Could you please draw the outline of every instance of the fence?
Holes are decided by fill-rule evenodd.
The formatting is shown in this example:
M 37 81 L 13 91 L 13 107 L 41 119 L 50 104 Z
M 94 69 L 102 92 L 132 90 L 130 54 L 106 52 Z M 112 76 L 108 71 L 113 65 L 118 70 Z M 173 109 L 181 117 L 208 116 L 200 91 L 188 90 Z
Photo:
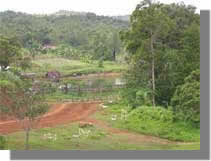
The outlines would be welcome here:
M 86 103 L 91 102 L 107 102 L 105 101 L 110 102 L 114 102 L 120 100 L 120 97 L 116 95 L 115 96 L 101 97 L 86 97 L 88 98 L 75 97 L 68 99 L 63 99 L 60 101 L 65 102 L 88 102 Z
M 112 91 L 114 89 L 119 89 L 124 87 L 124 85 L 113 85 L 109 87 L 103 87 L 89 88 L 79 87 L 81 86 L 76 87 L 72 88 L 74 87 L 68 87 L 64 85 L 64 86 L 60 89 L 66 93 L 71 92 L 99 92 Z

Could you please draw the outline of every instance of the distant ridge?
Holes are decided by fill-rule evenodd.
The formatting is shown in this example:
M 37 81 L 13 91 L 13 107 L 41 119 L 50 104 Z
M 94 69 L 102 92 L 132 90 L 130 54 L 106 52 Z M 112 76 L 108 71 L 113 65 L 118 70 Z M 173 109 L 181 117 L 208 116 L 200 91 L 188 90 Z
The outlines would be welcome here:
M 62 16 L 76 16 L 74 15 L 83 16 L 89 16 L 87 15 L 99 16 L 94 13 L 90 12 L 80 12 L 74 11 L 62 10 L 58 10 L 60 11 L 51 14 L 49 15 Z M 123 21 L 129 21 L 130 19 L 130 15 L 122 15 L 120 16 L 104 16 L 107 17 L 111 17 L 111 18 Z
M 73 11 L 63 10 L 59 10 L 59 11 L 52 14 L 50 15 L 63 16 L 63 15 L 68 16 L 75 15 L 86 16 L 88 12 L 79 12 Z

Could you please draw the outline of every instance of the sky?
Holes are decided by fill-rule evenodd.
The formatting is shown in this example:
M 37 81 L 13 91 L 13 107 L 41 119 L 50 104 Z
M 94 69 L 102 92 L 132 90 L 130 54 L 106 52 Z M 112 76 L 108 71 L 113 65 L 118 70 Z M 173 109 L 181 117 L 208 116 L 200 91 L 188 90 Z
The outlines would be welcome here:
M 97 14 L 98 15 L 113 16 L 122 15 L 127 15 L 132 13 L 136 6 L 141 0 L 1 0 L 0 7 L 0 11 L 11 10 L 15 11 L 19 11 L 27 13 L 38 14 L 46 14 L 53 13 L 60 10 L 82 11 L 87 12 L 93 12 Z M 207 1 L 210 1 L 208 0 L 184 0 L 182 1 L 186 4 L 191 4 L 197 7 L 197 12 L 199 12 L 199 9 L 208 9 L 207 6 Z M 159 2 L 166 3 L 180 2 L 183 0 L 159 0 Z

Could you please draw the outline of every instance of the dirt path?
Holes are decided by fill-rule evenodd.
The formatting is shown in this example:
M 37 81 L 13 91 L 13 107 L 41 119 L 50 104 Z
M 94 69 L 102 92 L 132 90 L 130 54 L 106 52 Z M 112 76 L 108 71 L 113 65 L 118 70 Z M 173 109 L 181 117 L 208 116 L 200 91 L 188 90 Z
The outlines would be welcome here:
M 64 124 L 72 122 L 81 120 L 96 112 L 99 103 L 95 102 L 93 103 L 71 103 L 57 104 L 53 106 L 47 114 L 43 116 L 36 128 L 48 127 L 52 127 L 60 124 Z M 0 133 L 5 134 L 6 134 L 23 130 L 22 129 L 21 126 L 14 120 L 10 120 L 2 121 L 0 119 Z

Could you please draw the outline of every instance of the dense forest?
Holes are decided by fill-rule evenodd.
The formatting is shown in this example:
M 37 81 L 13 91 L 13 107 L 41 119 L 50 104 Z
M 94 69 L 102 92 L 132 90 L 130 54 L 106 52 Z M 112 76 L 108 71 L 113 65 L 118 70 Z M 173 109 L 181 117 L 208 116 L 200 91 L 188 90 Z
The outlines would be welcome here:
M 98 59 L 104 56 L 104 59 L 111 60 L 113 59 L 113 54 L 118 54 L 122 52 L 123 48 L 119 39 L 119 31 L 128 27 L 129 25 L 128 17 L 114 17 L 98 16 L 93 13 L 86 13 L 67 11 L 60 11 L 53 14 L 47 15 L 32 15 L 24 13 L 18 12 L 8 11 L 0 12 L 0 34 L 11 37 L 12 36 L 18 38 L 24 48 L 38 51 L 44 47 L 49 47 L 56 46 L 70 51 L 71 49 L 75 51 L 79 54 L 86 55 L 90 55 L 94 59 Z
M 200 25 L 200 16 L 196 11 L 196 7 L 182 3 L 165 4 L 148 0 L 142 0 L 130 15 L 106 17 L 87 12 L 77 12 L 61 10 L 53 14 L 45 15 L 32 15 L 24 13 L 10 11 L 0 12 L 0 115 L 6 115 L 23 123 L 30 122 L 23 125 L 26 133 L 25 149 L 29 149 L 29 132 L 33 129 L 31 125 L 38 118 L 48 112 L 49 103 L 62 104 L 57 108 L 61 111 L 61 116 L 53 116 L 52 124 L 57 124 L 56 119 L 67 119 L 79 115 L 75 121 L 86 114 L 93 111 L 91 120 L 89 116 L 82 119 L 93 121 L 87 123 L 89 131 L 94 131 L 91 140 L 98 140 L 96 145 L 87 137 L 81 143 L 88 149 L 93 146 L 97 148 L 118 149 L 166 149 L 170 148 L 189 149 L 200 149 Z M 71 125 L 70 129 L 66 127 L 64 133 L 61 138 L 65 140 L 58 140 L 56 146 L 47 143 L 48 149 L 64 149 L 63 142 L 69 142 L 68 148 L 79 148 L 78 140 L 74 141 L 75 133 L 82 125 Z M 131 140 L 143 134 L 150 135 L 146 145 L 138 141 L 129 145 L 118 143 L 119 134 L 124 134 L 121 139 Z M 162 139 L 154 143 L 152 136 L 173 141 L 164 144 Z M 38 140 L 38 135 L 42 135 L 42 130 L 33 135 L 33 139 Z M 15 139 L 16 134 L 7 135 L 13 142 L 17 143 Z M 53 127 L 49 130 L 61 132 L 60 127 Z M 112 148 L 104 143 L 113 139 Z M 66 133 L 71 133 L 74 137 L 66 139 Z M 66 100 L 72 108 L 66 109 Z M 107 137 L 107 133 L 112 132 L 112 136 Z M 8 145 L 17 149 L 11 142 Z M 39 148 L 43 148 L 44 144 L 40 143 Z M 129 130 L 127 136 L 123 130 Z M 32 146 L 35 150 L 37 147 L 34 143 Z M 4 129 L 4 123 L 2 123 L 2 132 Z M 180 142 L 190 142 L 187 145 Z M 90 100 L 93 107 L 89 107 Z M 99 125 L 101 129 L 95 128 Z M 49 122 L 48 118 L 44 118 Z

